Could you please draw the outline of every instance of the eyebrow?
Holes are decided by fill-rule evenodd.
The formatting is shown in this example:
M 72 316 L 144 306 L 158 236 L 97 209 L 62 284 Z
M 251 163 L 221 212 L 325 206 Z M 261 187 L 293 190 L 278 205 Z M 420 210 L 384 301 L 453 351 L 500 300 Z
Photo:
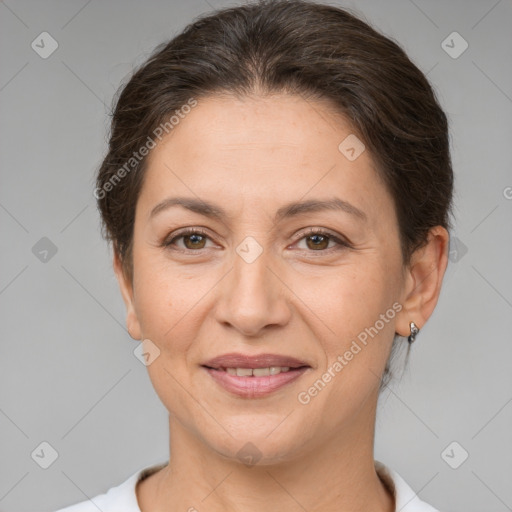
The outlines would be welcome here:
M 352 215 L 363 221 L 367 221 L 367 217 L 364 212 L 350 203 L 339 198 L 334 198 L 326 200 L 314 199 L 289 203 L 278 209 L 274 218 L 274 222 L 308 213 L 311 213 L 328 210 L 333 211 L 341 211 Z M 201 215 L 221 221 L 228 219 L 232 219 L 232 216 L 220 206 L 208 201 L 189 197 L 174 197 L 167 198 L 157 204 L 151 211 L 149 218 L 151 218 L 163 211 L 175 206 L 179 206 Z

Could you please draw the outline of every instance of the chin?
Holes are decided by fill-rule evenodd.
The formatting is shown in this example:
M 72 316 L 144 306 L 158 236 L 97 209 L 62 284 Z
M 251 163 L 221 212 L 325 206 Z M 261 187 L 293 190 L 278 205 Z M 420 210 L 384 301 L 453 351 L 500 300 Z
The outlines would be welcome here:
M 309 440 L 305 434 L 304 424 L 299 428 L 289 418 L 284 421 L 282 415 L 278 420 L 273 416 L 268 416 L 257 418 L 253 414 L 251 418 L 245 417 L 232 420 L 225 426 L 231 436 L 222 429 L 218 432 L 218 436 L 211 436 L 212 432 L 203 435 L 203 439 L 216 453 L 229 460 L 237 460 L 249 467 L 253 465 L 273 465 L 296 459 L 299 453 L 304 451 L 305 446 Z M 285 428 L 284 423 L 290 422 Z

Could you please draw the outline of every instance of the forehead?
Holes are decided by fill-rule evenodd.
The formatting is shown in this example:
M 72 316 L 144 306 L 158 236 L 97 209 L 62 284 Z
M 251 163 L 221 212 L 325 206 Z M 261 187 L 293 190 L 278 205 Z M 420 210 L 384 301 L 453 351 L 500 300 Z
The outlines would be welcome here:
M 197 104 L 149 154 L 144 186 L 140 198 L 141 206 L 147 210 L 168 196 L 193 196 L 221 204 L 225 209 L 239 214 L 243 205 L 258 209 L 263 203 L 276 206 L 301 199 L 339 197 L 368 213 L 390 207 L 391 200 L 374 167 L 374 162 L 348 122 L 325 101 L 308 101 L 299 96 L 287 95 L 276 95 L 265 97 L 236 98 L 231 96 L 217 96 L 200 99 Z

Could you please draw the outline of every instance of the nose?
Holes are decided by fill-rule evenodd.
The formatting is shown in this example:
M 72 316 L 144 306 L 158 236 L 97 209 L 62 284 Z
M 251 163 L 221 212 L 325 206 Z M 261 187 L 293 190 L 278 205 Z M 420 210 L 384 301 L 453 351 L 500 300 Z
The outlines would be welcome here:
M 255 337 L 261 336 L 271 327 L 284 326 L 290 321 L 291 311 L 288 299 L 290 293 L 279 271 L 279 265 L 268 251 L 263 251 L 253 262 L 234 251 L 233 267 L 222 281 L 215 310 L 217 321 L 225 325 L 230 326 L 246 336 Z

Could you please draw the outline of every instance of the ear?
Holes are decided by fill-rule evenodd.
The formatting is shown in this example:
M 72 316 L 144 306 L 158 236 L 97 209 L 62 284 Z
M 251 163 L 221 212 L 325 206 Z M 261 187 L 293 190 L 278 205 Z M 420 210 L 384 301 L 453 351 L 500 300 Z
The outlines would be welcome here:
M 141 339 L 141 331 L 140 324 L 138 320 L 134 305 L 133 294 L 133 286 L 132 284 L 125 274 L 118 252 L 114 250 L 113 267 L 115 272 L 126 309 L 127 314 L 126 319 L 127 328 L 128 332 L 133 339 L 140 341 Z
M 410 322 L 414 322 L 420 330 L 431 315 L 437 303 L 440 294 L 442 282 L 448 261 L 449 233 L 443 226 L 437 226 L 429 230 L 427 243 L 412 254 L 410 263 L 406 270 L 406 277 L 401 303 L 403 307 L 397 316 L 396 325 L 396 332 L 402 336 L 408 336 L 410 332 Z

